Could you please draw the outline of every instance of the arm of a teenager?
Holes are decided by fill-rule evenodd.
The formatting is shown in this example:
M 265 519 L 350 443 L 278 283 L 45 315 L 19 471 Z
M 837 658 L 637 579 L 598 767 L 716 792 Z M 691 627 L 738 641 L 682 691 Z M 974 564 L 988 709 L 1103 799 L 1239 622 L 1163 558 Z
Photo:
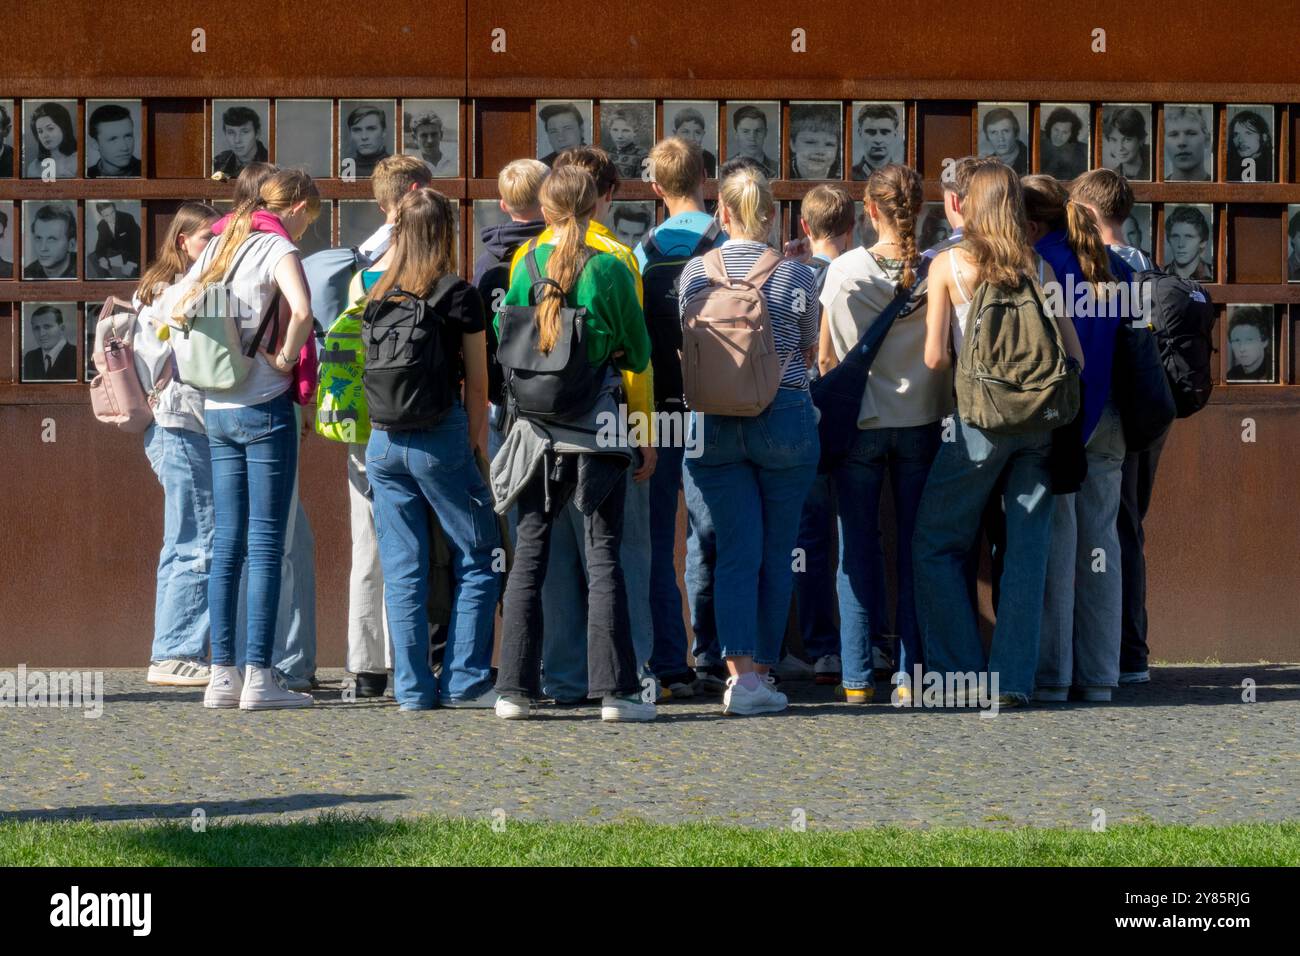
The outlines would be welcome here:
M 471 446 L 485 457 L 488 457 L 487 429 L 488 381 L 486 335 L 484 331 L 463 333 L 461 342 L 465 372 L 465 404 L 468 421 L 468 429 Z
M 832 341 L 830 327 L 830 311 L 823 309 L 823 313 L 819 333 L 817 363 L 820 373 L 824 375 L 838 365 L 839 360 L 835 353 Z
M 297 356 L 311 333 L 312 320 L 310 293 L 299 255 L 295 252 L 282 256 L 274 270 L 274 277 L 288 307 L 290 314 L 289 322 L 281 352 L 272 358 L 275 368 L 287 372 L 297 360 Z M 291 361 L 283 361 L 287 355 Z
M 924 349 L 924 361 L 927 368 L 937 371 L 951 367 L 951 329 L 950 325 L 952 310 L 950 256 L 937 256 L 928 272 L 926 326 Z

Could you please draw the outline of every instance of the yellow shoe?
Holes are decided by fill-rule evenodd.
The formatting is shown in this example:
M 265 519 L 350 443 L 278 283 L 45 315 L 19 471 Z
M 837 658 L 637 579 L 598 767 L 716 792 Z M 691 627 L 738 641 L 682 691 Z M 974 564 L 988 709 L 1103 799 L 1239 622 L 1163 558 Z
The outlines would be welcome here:
M 872 703 L 874 699 L 874 687 L 866 687 L 864 688 L 845 688 L 844 692 L 846 703 L 862 705 Z

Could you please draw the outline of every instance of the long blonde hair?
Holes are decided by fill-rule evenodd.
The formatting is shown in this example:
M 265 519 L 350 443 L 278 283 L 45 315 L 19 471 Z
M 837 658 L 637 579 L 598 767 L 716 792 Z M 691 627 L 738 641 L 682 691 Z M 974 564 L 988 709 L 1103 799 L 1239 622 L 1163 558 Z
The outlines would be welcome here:
M 566 297 L 575 284 L 581 269 L 587 222 L 595 209 L 597 198 L 596 182 L 589 172 L 577 165 L 568 165 L 553 170 L 542 184 L 539 199 L 546 220 L 554 234 L 554 249 L 546 263 L 545 275 L 558 285 L 560 289 L 548 284 L 541 286 L 535 318 L 539 333 L 539 351 L 549 353 L 557 342 L 561 331 L 560 312 Z
M 915 269 L 919 259 L 916 243 L 917 220 L 922 207 L 923 193 L 921 175 L 913 168 L 894 163 L 890 163 L 869 175 L 864 195 L 867 202 L 874 202 L 881 217 L 897 231 L 899 244 L 903 251 L 904 270 L 900 281 L 903 286 L 910 287 L 915 279 Z
M 421 187 L 406 192 L 397 204 L 392 236 L 392 258 L 389 265 L 367 294 L 373 302 L 394 289 L 402 289 L 420 297 L 427 296 L 441 277 L 455 271 L 454 239 L 455 233 L 454 213 L 450 200 L 432 187 Z
M 180 240 L 212 225 L 221 215 L 215 208 L 205 203 L 185 202 L 178 209 L 159 248 L 156 260 L 142 275 L 135 294 L 144 305 L 152 304 L 156 296 L 186 273 L 192 264 L 181 246 Z
M 727 176 L 719 186 L 719 199 L 729 212 L 733 224 L 732 237 L 767 242 L 775 210 L 775 205 L 770 184 L 762 172 L 754 168 L 746 166 L 738 169 Z
M 1088 282 L 1094 284 L 1114 282 L 1115 278 L 1110 269 L 1108 251 L 1092 216 L 1084 206 L 1072 200 L 1063 185 L 1051 176 L 1038 174 L 1022 177 L 1026 215 L 1029 220 L 1043 224 L 1051 231 L 1065 228 L 1069 246 L 1077 258 Z
M 977 266 L 981 281 L 1008 288 L 1018 287 L 1022 280 L 1033 277 L 1033 257 L 1027 234 L 1023 192 L 1019 178 L 1008 165 L 997 163 L 978 168 L 972 173 L 967 194 L 961 203 L 964 221 L 962 243 Z

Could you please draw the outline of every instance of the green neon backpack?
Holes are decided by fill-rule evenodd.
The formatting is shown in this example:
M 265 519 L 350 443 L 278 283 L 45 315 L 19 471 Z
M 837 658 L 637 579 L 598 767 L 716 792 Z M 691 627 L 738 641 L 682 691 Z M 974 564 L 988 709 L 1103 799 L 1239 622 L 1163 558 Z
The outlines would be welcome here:
M 315 429 L 320 436 L 335 441 L 366 444 L 371 430 L 363 379 L 365 351 L 361 343 L 362 318 L 367 304 L 363 297 L 338 316 L 325 335 L 324 348 L 320 355 L 320 368 L 316 399 L 317 409 Z

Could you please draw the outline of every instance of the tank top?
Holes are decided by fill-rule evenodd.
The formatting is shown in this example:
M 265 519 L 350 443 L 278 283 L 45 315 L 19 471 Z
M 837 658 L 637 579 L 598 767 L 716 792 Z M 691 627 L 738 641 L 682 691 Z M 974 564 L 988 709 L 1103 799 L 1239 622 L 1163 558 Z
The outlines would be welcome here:
M 951 253 L 955 250 L 949 249 L 950 266 L 953 273 L 957 290 L 963 301 L 959 303 L 954 302 L 955 321 L 950 324 L 954 350 L 956 354 L 960 354 L 966 320 L 973 295 L 968 289 L 962 278 L 962 274 L 958 260 Z M 1044 260 L 1036 254 L 1035 258 L 1038 280 L 1041 285 L 1045 280 Z

